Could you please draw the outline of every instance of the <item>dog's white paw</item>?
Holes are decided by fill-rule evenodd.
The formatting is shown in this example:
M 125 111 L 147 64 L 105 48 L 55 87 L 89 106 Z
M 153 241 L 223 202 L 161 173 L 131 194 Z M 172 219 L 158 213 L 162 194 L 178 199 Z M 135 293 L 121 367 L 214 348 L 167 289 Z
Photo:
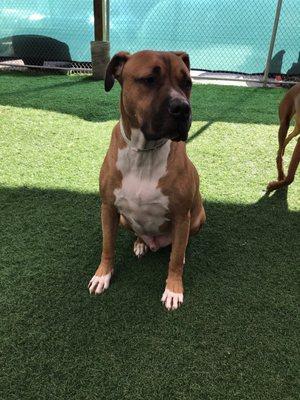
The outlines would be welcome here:
M 90 294 L 95 293 L 95 294 L 99 294 L 101 293 L 109 287 L 110 281 L 112 274 L 113 273 L 108 273 L 108 274 L 100 276 L 94 275 L 90 281 L 88 286 Z
M 149 248 L 145 243 L 138 239 L 134 242 L 133 250 L 135 255 L 139 258 L 145 255 L 147 252 Z
M 183 302 L 183 293 L 175 293 L 167 289 L 166 288 L 161 299 L 162 302 L 168 310 L 176 310 Z

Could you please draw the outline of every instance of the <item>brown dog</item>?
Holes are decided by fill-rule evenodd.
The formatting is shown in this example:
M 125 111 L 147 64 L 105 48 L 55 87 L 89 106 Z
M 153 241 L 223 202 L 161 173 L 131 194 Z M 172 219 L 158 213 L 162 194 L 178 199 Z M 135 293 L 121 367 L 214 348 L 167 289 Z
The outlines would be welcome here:
M 287 92 L 279 106 L 279 113 L 280 125 L 278 135 L 279 148 L 277 155 L 277 160 L 278 180 L 270 182 L 267 187 L 267 191 L 272 191 L 288 185 L 292 183 L 300 160 L 300 139 L 298 139 L 289 165 L 287 177 L 285 175 L 283 169 L 283 157 L 286 145 L 295 137 L 300 133 L 300 83 L 294 86 Z M 293 131 L 287 136 L 290 123 L 293 116 L 295 116 L 295 126 Z
M 137 235 L 133 250 L 136 256 L 141 258 L 149 249 L 155 251 L 162 247 L 172 244 L 167 281 L 162 300 L 167 309 L 176 309 L 183 301 L 183 284 L 182 279 L 186 248 L 190 234 L 197 233 L 206 218 L 199 190 L 199 178 L 196 169 L 187 156 L 185 143 L 191 123 L 190 93 L 192 85 L 189 70 L 189 56 L 185 53 L 143 51 L 130 55 L 122 51 L 114 56 L 108 66 L 105 81 L 105 90 L 110 91 L 116 78 L 121 86 L 121 96 L 120 103 L 121 115 L 120 120 L 113 130 L 111 142 L 100 172 L 100 188 L 102 200 L 101 214 L 102 218 L 103 244 L 101 262 L 89 284 L 90 293 L 99 294 L 108 288 L 114 265 L 115 242 L 119 223 Z

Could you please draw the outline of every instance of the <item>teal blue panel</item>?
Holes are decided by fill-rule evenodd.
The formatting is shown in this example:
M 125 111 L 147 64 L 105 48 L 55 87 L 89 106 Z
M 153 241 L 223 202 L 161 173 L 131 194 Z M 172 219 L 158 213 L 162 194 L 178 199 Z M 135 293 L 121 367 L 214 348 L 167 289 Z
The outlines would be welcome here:
M 39 35 L 49 37 L 57 40 L 68 45 L 72 60 L 85 61 L 90 61 L 90 42 L 93 38 L 93 0 L 0 0 L 0 39 L 3 38 L 18 35 Z M 8 48 L 4 49 L 2 45 L 0 48 L 0 56 L 5 55 L 4 52 L 9 52 Z
M 265 65 L 274 19 L 277 0 L 146 0 L 110 0 L 110 26 L 111 54 L 124 49 L 133 52 L 141 49 L 184 50 L 190 54 L 192 68 L 198 69 L 245 72 L 250 73 L 263 72 Z M 67 46 L 71 59 L 77 61 L 90 61 L 90 42 L 93 38 L 93 0 L 0 0 L 0 56 L 10 56 L 13 49 L 8 39 L 1 42 L 1 38 L 6 38 L 18 35 L 38 35 L 53 38 Z M 284 0 L 274 54 L 276 54 L 272 68 L 273 73 L 282 65 L 282 71 L 286 72 L 299 61 L 300 39 L 299 23 L 300 19 L 300 0 Z M 60 54 L 65 54 L 65 48 L 57 54 L 58 42 L 49 42 L 48 47 L 52 58 Z M 27 45 L 34 47 L 32 40 Z M 32 48 L 24 50 L 32 52 Z M 35 51 L 40 51 L 37 45 Z

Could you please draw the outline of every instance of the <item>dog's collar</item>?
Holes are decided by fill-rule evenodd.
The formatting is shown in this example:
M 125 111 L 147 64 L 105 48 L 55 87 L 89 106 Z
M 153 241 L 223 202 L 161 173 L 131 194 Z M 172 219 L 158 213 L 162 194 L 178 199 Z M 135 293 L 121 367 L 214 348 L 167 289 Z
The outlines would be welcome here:
M 159 148 L 163 146 L 169 139 L 164 138 L 156 141 L 153 141 L 155 145 L 143 148 L 138 148 L 133 146 L 131 140 L 126 136 L 123 123 L 121 117 L 120 122 L 120 128 L 121 134 L 124 140 L 128 145 L 131 149 L 137 152 L 151 151 Z

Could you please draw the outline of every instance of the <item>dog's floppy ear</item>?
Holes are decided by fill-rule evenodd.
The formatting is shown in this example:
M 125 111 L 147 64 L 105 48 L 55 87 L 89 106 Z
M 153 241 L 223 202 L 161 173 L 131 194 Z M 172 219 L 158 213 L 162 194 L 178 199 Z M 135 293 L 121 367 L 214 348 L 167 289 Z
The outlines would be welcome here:
M 127 52 L 120 52 L 116 54 L 115 54 L 108 65 L 106 70 L 105 81 L 105 91 L 107 92 L 111 90 L 114 84 L 115 79 L 119 80 L 125 63 L 126 63 L 130 56 L 131 55 Z
M 190 70 L 190 61 L 189 56 L 186 52 L 180 51 L 174 51 L 173 53 L 179 57 L 182 58 L 183 61 L 189 70 Z

